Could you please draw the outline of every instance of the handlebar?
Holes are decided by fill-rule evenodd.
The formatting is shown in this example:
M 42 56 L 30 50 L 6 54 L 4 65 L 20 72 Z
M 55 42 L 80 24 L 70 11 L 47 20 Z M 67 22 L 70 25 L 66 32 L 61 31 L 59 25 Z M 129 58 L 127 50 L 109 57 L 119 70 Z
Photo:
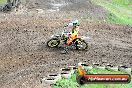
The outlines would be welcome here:
M 64 25 L 63 29 L 64 28 L 69 26 L 68 25 Z

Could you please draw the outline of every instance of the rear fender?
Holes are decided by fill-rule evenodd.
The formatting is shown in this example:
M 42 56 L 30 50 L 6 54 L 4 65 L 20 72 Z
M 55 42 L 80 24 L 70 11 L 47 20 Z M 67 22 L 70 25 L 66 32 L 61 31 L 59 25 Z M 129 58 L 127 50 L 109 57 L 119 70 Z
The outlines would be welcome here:
M 81 40 L 83 39 L 80 38 L 77 38 L 73 40 L 74 44 L 78 39 Z
M 92 39 L 89 37 L 83 36 L 79 37 L 83 40 L 88 41 Z

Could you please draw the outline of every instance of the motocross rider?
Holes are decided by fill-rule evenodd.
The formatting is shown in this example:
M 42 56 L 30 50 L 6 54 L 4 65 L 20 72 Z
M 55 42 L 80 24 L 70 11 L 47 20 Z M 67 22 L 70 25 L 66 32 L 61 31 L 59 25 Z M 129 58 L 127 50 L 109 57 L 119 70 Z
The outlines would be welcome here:
M 71 45 L 73 40 L 77 38 L 79 30 L 79 24 L 78 20 L 74 20 L 76 21 L 72 21 L 71 23 L 67 24 L 67 26 L 72 26 L 72 30 L 71 34 L 67 40 L 64 48 L 64 51 L 67 52 L 67 48 Z

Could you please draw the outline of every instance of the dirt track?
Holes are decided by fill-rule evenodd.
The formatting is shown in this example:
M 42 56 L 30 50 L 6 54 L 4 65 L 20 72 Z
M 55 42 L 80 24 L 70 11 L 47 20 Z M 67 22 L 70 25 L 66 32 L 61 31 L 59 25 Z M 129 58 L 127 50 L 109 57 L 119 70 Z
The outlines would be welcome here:
M 88 42 L 89 46 L 89 50 L 85 51 L 69 51 L 69 54 L 60 54 L 60 50 L 58 49 L 50 49 L 46 47 L 46 42 L 55 31 L 59 29 L 60 31 L 62 28 L 63 24 L 67 22 L 67 18 L 63 18 L 67 15 L 71 15 L 76 14 L 71 11 L 67 14 L 60 11 L 59 15 L 56 13 L 51 13 L 49 16 L 49 13 L 40 15 L 39 13 L 35 13 L 31 15 L 27 14 L 11 15 L 6 15 L 5 19 L 3 15 L 1 15 L 0 22 L 0 73 L 0 84 L 1 88 L 41 88 L 43 87 L 40 81 L 41 78 L 46 76 L 48 72 L 49 73 L 56 72 L 61 67 L 63 67 L 69 65 L 75 65 L 79 62 L 86 62 L 89 64 L 93 64 L 91 63 L 97 62 L 104 65 L 108 63 L 115 65 L 119 65 L 121 64 L 129 66 L 132 66 L 132 27 L 128 26 L 115 25 L 113 24 L 99 23 L 91 20 L 79 19 L 81 23 L 80 27 L 80 35 L 87 36 L 91 38 Z

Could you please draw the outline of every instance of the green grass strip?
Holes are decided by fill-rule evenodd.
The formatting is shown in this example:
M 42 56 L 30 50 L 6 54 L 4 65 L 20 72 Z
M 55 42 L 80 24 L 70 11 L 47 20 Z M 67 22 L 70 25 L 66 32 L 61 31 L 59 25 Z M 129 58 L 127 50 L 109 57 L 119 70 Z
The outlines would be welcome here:
M 94 3 L 103 7 L 107 10 L 108 10 L 110 14 L 108 14 L 108 20 L 106 21 L 119 24 L 123 24 L 132 25 L 132 3 L 130 1 L 126 0 L 126 2 L 125 4 L 125 0 L 112 0 L 112 2 L 104 0 L 93 0 L 93 2 L 96 2 Z
M 6 4 L 7 0 L 0 0 L 0 5 Z
M 53 85 L 52 88 L 132 88 L 132 82 L 128 84 L 91 84 L 79 85 L 76 81 L 76 74 L 73 74 L 71 78 L 69 79 L 62 79 L 57 81 L 56 84 Z M 114 71 L 110 70 L 112 71 L 98 69 L 96 68 L 92 68 L 94 69 L 90 70 L 89 69 L 90 73 L 95 74 L 107 74 L 105 73 L 110 74 L 127 74 L 124 72 L 118 71 Z

